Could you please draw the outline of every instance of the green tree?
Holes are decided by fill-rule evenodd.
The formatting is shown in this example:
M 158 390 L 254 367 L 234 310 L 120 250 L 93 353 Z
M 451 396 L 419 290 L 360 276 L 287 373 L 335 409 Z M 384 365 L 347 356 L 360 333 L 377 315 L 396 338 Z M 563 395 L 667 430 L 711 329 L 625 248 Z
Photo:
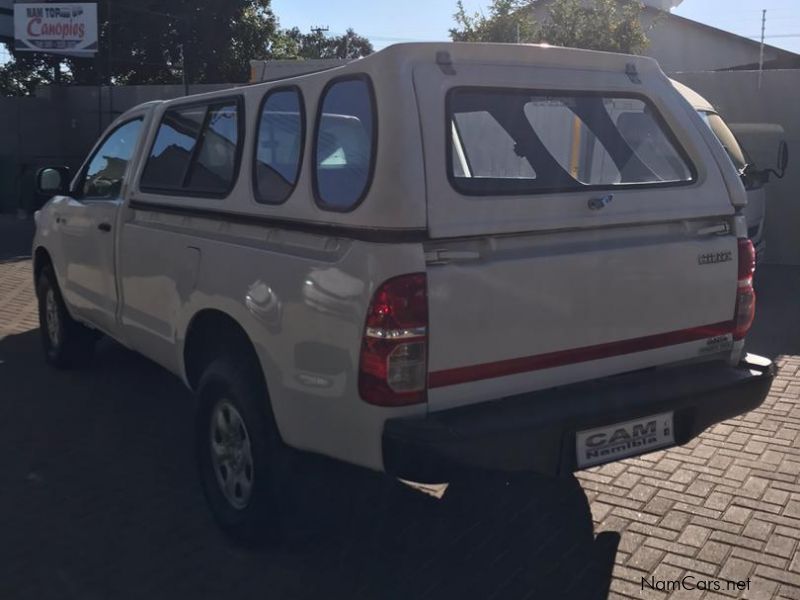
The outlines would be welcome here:
M 277 30 L 277 20 L 271 10 L 270 0 L 150 0 L 144 3 L 140 0 L 101 0 L 98 5 L 101 36 L 100 43 L 101 53 L 96 62 L 77 59 L 69 62 L 77 82 L 90 83 L 94 80 L 112 78 L 117 83 L 178 83 L 183 78 L 183 59 L 185 55 L 188 81 L 199 83 L 236 82 L 248 80 L 249 60 L 265 52 Z
M 111 81 L 117 84 L 173 84 L 182 82 L 185 55 L 186 77 L 190 83 L 223 83 L 248 81 L 250 59 L 269 58 L 357 58 L 374 52 L 371 42 L 350 29 L 343 35 L 332 37 L 316 34 L 303 34 L 296 28 L 281 30 L 268 0 L 109 0 L 98 0 L 100 51 L 95 59 L 57 57 L 26 53 L 12 53 L 14 60 L 0 66 L 0 95 L 30 95 L 36 86 L 54 82 L 54 64 L 59 64 L 62 82 L 94 85 Z
M 20 53 L 16 58 L 0 66 L 0 96 L 21 96 L 32 95 L 38 85 L 51 83 L 54 81 L 55 71 L 54 67 L 59 61 L 41 54 L 25 53 Z M 66 81 L 70 80 L 69 74 L 65 74 L 62 78 Z
M 264 56 L 278 31 L 278 24 L 270 6 L 269 0 L 127 0 L 98 0 L 100 51 L 94 59 L 62 57 L 57 59 L 38 54 L 12 52 L 13 60 L 0 67 L 0 95 L 31 93 L 37 85 L 51 83 L 53 79 L 52 64 L 60 62 L 64 82 L 91 84 L 113 82 L 119 84 L 178 83 L 183 79 L 183 58 L 185 54 L 187 78 L 192 83 L 241 82 L 248 80 L 250 59 Z
M 538 29 L 536 22 L 528 15 L 527 11 L 531 0 L 494 0 L 488 9 L 488 16 L 481 13 L 469 15 L 464 7 L 462 0 L 458 0 L 457 5 L 457 11 L 454 16 L 459 27 L 450 29 L 450 36 L 453 41 L 470 42 L 500 42 L 513 43 L 517 42 L 528 43 L 537 41 Z
M 466 13 L 463 3 L 459 0 L 454 18 L 458 27 L 450 30 L 451 38 L 455 41 L 546 43 L 553 45 L 636 54 L 642 53 L 649 43 L 640 21 L 642 5 L 639 0 L 515 0 L 493 0 L 487 16 L 481 13 L 470 15 Z M 537 11 L 544 16 L 537 19 Z
M 296 27 L 290 29 L 282 30 L 275 37 L 269 51 L 269 57 L 286 59 L 295 58 L 303 59 L 326 58 L 354 59 L 366 56 L 374 52 L 374 48 L 368 39 L 359 35 L 352 29 L 348 29 L 342 36 L 325 36 L 322 31 L 305 34 Z

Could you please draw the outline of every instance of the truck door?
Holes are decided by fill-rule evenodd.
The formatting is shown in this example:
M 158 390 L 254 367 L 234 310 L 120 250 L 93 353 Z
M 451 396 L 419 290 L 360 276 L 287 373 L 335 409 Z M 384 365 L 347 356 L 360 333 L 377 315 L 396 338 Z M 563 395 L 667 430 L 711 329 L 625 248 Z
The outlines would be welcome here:
M 77 178 L 68 201 L 61 203 L 55 215 L 57 226 L 61 233 L 64 254 L 67 258 L 62 272 L 62 287 L 68 303 L 77 318 L 84 320 L 104 331 L 113 330 L 118 300 L 115 272 L 115 230 L 118 212 L 122 202 L 122 192 L 130 161 L 133 156 L 142 129 L 143 117 L 138 117 L 121 124 L 111 131 L 97 147 Z

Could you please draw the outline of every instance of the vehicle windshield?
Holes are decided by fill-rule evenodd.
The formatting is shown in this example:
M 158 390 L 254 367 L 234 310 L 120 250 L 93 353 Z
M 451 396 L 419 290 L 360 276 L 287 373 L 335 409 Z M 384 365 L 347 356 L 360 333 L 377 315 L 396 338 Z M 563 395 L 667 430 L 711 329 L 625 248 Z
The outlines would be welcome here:
M 733 133 L 722 118 L 716 113 L 708 111 L 698 111 L 706 124 L 710 127 L 725 149 L 738 171 L 742 171 L 749 162 L 748 158 Z

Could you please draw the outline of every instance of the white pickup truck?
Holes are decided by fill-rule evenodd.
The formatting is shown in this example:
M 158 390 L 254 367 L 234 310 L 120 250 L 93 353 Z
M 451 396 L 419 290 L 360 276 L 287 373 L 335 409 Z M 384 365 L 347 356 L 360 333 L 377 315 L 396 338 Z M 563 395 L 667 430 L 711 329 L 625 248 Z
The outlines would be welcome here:
M 741 212 L 747 202 L 742 182 L 720 143 L 651 59 L 614 54 L 524 45 L 410 44 L 395 46 L 347 66 L 308 76 L 136 107 L 115 121 L 73 179 L 60 167 L 41 170 L 38 188 L 55 196 L 38 214 L 33 252 L 44 348 L 49 362 L 62 368 L 86 361 L 99 334 L 110 336 L 181 377 L 198 396 L 197 445 L 203 489 L 220 524 L 236 539 L 254 540 L 278 527 L 276 496 L 287 492 L 299 451 L 318 453 L 405 479 L 424 482 L 450 481 L 469 468 L 561 474 L 689 441 L 710 425 L 753 409 L 764 400 L 774 373 L 770 361 L 744 353 L 744 339 L 754 317 L 754 253 Z

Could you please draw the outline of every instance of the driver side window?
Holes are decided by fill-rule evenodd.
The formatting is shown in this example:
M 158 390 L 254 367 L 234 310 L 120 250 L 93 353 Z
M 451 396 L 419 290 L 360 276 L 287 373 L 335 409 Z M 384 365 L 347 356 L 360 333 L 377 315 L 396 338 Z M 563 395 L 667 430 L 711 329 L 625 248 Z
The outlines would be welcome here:
M 142 118 L 127 122 L 121 125 L 110 134 L 94 154 L 84 174 L 82 183 L 79 188 L 82 198 L 91 199 L 116 199 L 120 194 L 128 163 L 133 155 L 142 125 Z

